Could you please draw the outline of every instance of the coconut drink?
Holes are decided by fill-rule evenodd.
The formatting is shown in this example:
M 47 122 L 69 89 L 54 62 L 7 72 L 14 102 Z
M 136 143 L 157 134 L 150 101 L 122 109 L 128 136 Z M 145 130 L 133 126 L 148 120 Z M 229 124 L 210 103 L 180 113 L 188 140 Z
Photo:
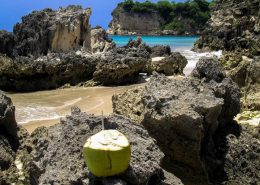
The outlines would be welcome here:
M 98 177 L 104 177 L 117 175 L 124 172 L 128 168 L 131 156 L 131 149 L 130 144 L 128 140 L 125 135 L 116 130 L 103 130 L 87 139 L 83 149 L 83 154 L 85 162 L 89 169 L 92 174 Z M 104 123 L 103 126 L 104 129 Z

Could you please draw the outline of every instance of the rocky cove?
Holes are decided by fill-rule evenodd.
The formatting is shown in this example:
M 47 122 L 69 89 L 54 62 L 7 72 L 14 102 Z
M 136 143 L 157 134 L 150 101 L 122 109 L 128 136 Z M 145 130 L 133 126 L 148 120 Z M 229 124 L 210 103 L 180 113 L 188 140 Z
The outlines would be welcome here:
M 29 104 L 32 93 L 19 95 L 0 93 L 0 184 L 62 184 L 145 185 L 209 184 L 220 185 L 247 184 L 258 185 L 260 177 L 259 114 L 258 90 L 259 86 L 259 56 L 249 47 L 241 49 L 234 45 L 234 49 L 222 47 L 224 54 L 220 59 L 216 57 L 202 57 L 188 76 L 183 76 L 184 69 L 188 62 L 185 57 L 166 46 L 157 46 L 151 47 L 142 42 L 142 39 L 130 40 L 126 46 L 118 47 L 108 38 L 104 30 L 99 27 L 90 30 L 88 20 L 91 10 L 73 6 L 55 11 L 48 9 L 36 12 L 24 17 L 22 22 L 15 26 L 15 33 L 0 32 L 1 72 L 0 90 L 30 91 L 62 88 L 57 90 L 36 92 L 31 101 L 44 98 L 53 103 L 52 107 L 60 108 L 66 116 L 60 119 L 58 124 L 47 127 L 40 127 L 29 134 L 17 121 L 15 114 L 16 109 L 13 103 L 22 96 Z M 105 105 L 92 112 L 86 109 L 99 105 L 95 100 L 104 97 L 112 97 L 109 107 L 113 107 L 104 115 L 105 129 L 115 129 L 126 135 L 131 143 L 132 149 L 130 166 L 124 173 L 111 177 L 99 178 L 91 174 L 83 159 L 82 148 L 86 139 L 100 131 L 102 116 L 92 115 L 102 109 L 106 110 Z M 232 6 L 229 2 L 219 1 L 214 13 L 218 16 L 227 5 Z M 243 16 L 249 16 L 249 11 L 243 11 L 244 2 L 235 2 L 237 8 L 243 7 L 237 20 L 244 20 Z M 207 41 L 204 45 L 196 44 L 193 50 L 208 50 Z M 83 99 L 76 99 L 80 95 L 92 99 L 78 104 L 80 108 L 72 106 Z M 203 43 L 214 32 L 206 32 L 197 43 Z M 140 77 L 139 73 L 147 73 L 151 79 L 145 80 Z M 39 16 L 45 20 L 32 27 Z M 233 15 L 232 11 L 220 17 L 224 21 L 226 15 Z M 107 85 L 115 87 L 90 87 L 88 86 Z M 252 32 L 254 38 L 259 38 L 258 32 Z M 209 23 L 209 30 L 214 29 L 214 24 Z M 70 101 L 63 103 L 67 96 Z M 233 39 L 237 39 L 237 34 L 233 34 Z M 119 87 L 128 84 L 135 85 Z M 216 22 L 213 16 L 211 21 Z M 254 118 L 254 124 L 250 122 Z M 13 101 L 8 96 L 12 97 Z

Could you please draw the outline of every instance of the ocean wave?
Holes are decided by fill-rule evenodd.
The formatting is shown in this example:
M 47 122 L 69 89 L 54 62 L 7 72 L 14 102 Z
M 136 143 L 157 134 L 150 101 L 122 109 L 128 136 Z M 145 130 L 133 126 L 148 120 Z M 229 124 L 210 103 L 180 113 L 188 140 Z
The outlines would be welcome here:
M 82 98 L 78 98 L 76 99 L 64 102 L 63 105 L 59 106 L 44 106 L 36 104 L 32 104 L 25 106 L 16 106 L 16 117 L 18 121 L 18 124 L 25 124 L 34 121 L 38 121 L 49 120 L 58 119 L 64 116 L 60 114 L 60 110 L 71 106 L 82 100 Z
M 222 51 L 221 50 L 217 51 L 209 52 L 205 52 L 201 53 L 192 51 L 188 49 L 183 50 L 181 49 L 179 50 L 174 50 L 180 52 L 181 54 L 187 58 L 188 62 L 188 63 L 184 69 L 184 72 L 185 76 L 189 75 L 195 67 L 200 58 L 206 56 L 208 57 L 216 55 L 215 56 L 219 57 L 218 58 L 222 55 Z

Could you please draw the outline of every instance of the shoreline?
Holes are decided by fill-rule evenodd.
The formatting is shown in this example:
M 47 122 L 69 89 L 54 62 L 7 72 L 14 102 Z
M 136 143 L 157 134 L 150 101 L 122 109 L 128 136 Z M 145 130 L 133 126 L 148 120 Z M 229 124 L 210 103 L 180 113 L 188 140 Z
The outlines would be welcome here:
M 42 126 L 49 127 L 56 124 L 60 123 L 61 118 L 71 114 L 71 106 L 76 106 L 80 108 L 84 112 L 95 115 L 101 115 L 103 110 L 104 115 L 109 115 L 113 113 L 112 104 L 112 96 L 114 95 L 139 86 L 143 84 L 135 84 L 126 86 L 106 87 L 101 86 L 97 87 L 73 87 L 65 89 L 59 89 L 47 91 L 40 91 L 28 93 L 16 93 L 8 94 L 11 98 L 13 100 L 13 104 L 16 108 L 16 116 L 18 124 L 26 129 L 30 134 L 37 128 Z M 57 117 L 52 118 L 47 116 L 53 113 L 57 114 Z M 74 101 L 74 99 L 81 99 L 78 101 Z M 36 106 L 32 109 L 31 106 Z M 31 109 L 27 110 L 28 106 Z M 46 104 L 48 106 L 46 109 Z M 35 116 L 34 118 L 30 116 Z M 74 103 L 67 103 L 72 102 Z

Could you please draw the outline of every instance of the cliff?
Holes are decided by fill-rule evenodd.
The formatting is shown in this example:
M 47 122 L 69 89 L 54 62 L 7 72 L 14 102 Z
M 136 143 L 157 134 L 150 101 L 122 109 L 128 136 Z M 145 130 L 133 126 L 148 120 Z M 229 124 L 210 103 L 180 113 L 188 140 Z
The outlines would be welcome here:
M 131 35 L 194 35 L 199 34 L 203 29 L 206 22 L 210 16 L 210 3 L 204 0 L 200 0 L 188 1 L 183 3 L 179 3 L 164 1 L 160 1 L 156 3 L 153 3 L 149 1 L 146 1 L 142 3 L 130 0 L 126 0 L 123 2 L 118 4 L 118 5 L 112 13 L 113 18 L 109 25 L 108 34 Z
M 157 12 L 141 13 L 136 13 L 124 12 L 123 8 L 119 8 L 112 12 L 113 20 L 110 22 L 108 32 L 109 34 L 128 35 L 144 34 L 151 35 L 160 34 L 161 30 L 161 26 L 166 22 L 163 17 L 158 14 Z

